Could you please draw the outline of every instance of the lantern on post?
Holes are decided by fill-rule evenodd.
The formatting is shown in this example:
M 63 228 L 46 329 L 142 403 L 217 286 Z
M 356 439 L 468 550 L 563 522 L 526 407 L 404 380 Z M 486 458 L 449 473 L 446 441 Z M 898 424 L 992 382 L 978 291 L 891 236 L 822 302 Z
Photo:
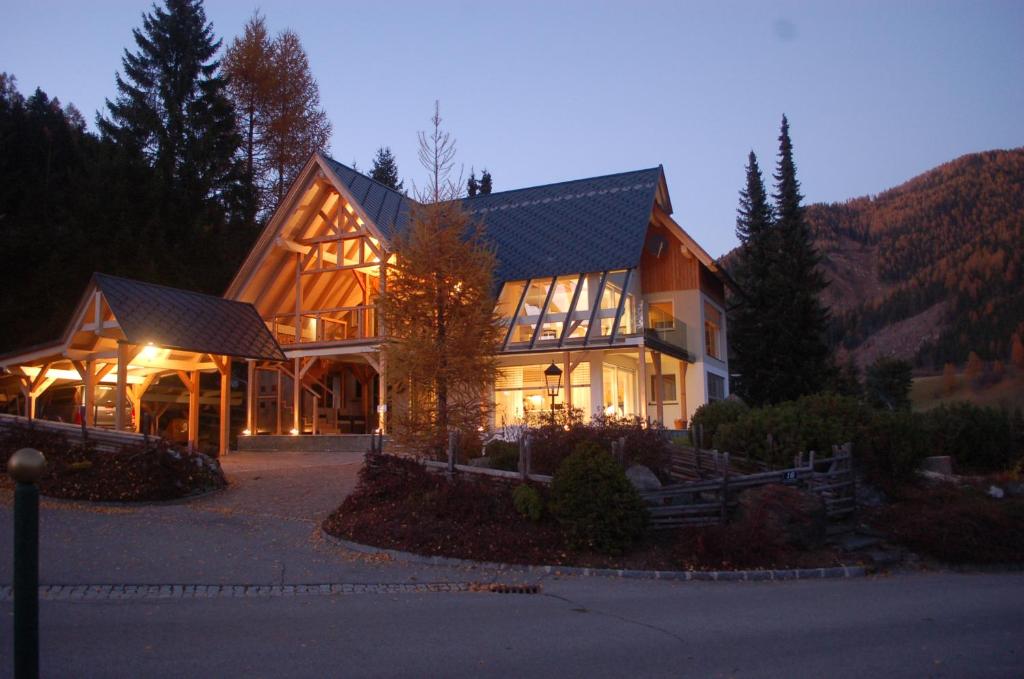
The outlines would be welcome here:
M 563 372 L 553 361 L 544 371 L 546 390 L 550 400 L 550 406 L 551 422 L 554 423 L 555 419 L 554 415 L 555 401 L 561 387 L 561 379 Z

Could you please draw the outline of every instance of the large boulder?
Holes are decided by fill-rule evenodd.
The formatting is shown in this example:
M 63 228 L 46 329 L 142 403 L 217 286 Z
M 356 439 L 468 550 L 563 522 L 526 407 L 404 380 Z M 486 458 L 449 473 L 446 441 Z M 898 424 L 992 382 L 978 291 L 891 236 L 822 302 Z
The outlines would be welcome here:
M 775 533 L 788 544 L 801 549 L 818 547 L 824 543 L 827 533 L 827 514 L 824 502 L 817 494 L 791 486 L 770 484 L 741 491 L 738 500 L 738 521 L 760 522 L 768 530 Z
M 625 472 L 626 476 L 634 487 L 640 492 L 655 490 L 661 489 L 662 485 L 658 478 L 648 467 L 641 465 L 632 465 Z

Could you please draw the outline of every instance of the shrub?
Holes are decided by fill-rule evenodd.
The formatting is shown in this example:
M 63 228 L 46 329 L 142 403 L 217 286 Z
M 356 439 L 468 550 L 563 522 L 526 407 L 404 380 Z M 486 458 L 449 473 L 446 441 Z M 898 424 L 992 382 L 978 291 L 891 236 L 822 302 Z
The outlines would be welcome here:
M 638 417 L 622 418 L 598 416 L 588 423 L 577 422 L 571 425 L 559 426 L 546 425 L 530 432 L 532 442 L 531 465 L 532 471 L 542 474 L 553 474 L 576 447 L 585 442 L 593 443 L 610 452 L 613 440 L 625 439 L 624 452 L 624 463 L 626 467 L 636 464 L 643 465 L 651 469 L 664 481 L 668 480 L 671 446 L 664 429 L 659 426 L 648 426 Z
M 982 473 L 1008 470 L 1014 466 L 1022 456 L 1021 444 L 1016 438 L 1010 414 L 1005 411 L 979 406 L 966 402 L 959 402 L 940 406 L 928 412 L 932 434 L 933 455 L 947 454 L 954 458 L 958 472 Z
M 487 464 L 489 468 L 510 471 L 517 471 L 519 460 L 519 444 L 514 442 L 510 442 L 497 439 L 488 442 L 484 449 L 487 459 Z
M 697 408 L 691 420 L 690 427 L 691 443 L 696 446 L 701 443 L 696 439 L 698 427 L 701 427 L 705 445 L 711 444 L 715 439 L 715 435 L 721 425 L 733 423 L 750 410 L 742 401 L 729 399 L 710 402 Z
M 912 382 L 912 367 L 909 362 L 891 357 L 880 357 L 867 369 L 865 384 L 865 394 L 869 404 L 876 408 L 881 408 L 891 410 L 909 410 L 911 405 L 910 394 Z
M 914 480 L 916 472 L 924 458 L 934 454 L 931 443 L 930 420 L 924 414 L 901 411 L 897 412 L 879 411 L 873 414 L 871 422 L 859 450 L 855 450 L 855 456 L 863 464 L 870 480 L 892 491 L 894 486 Z
M 620 464 L 602 447 L 592 442 L 586 442 L 577 446 L 555 473 L 552 483 L 553 509 L 566 534 L 566 539 L 572 547 L 612 554 L 621 554 L 643 533 L 647 519 L 647 514 L 640 496 L 628 480 Z
M 538 522 L 543 517 L 544 501 L 540 492 L 535 488 L 529 485 L 523 484 L 516 487 L 513 491 L 512 496 L 514 507 L 519 514 L 534 522 Z

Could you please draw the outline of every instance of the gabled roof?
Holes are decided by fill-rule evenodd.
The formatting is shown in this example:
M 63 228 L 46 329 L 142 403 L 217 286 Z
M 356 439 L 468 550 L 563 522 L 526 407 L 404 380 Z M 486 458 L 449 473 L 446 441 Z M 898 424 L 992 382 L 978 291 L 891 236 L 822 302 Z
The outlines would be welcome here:
M 661 167 L 476 196 L 462 201 L 466 209 L 483 222 L 487 238 L 494 244 L 499 263 L 496 279 L 502 281 L 585 272 L 595 272 L 638 266 L 662 173 Z
M 663 170 L 659 167 L 481 195 L 463 200 L 464 207 L 483 223 L 486 237 L 495 247 L 498 261 L 497 282 L 555 275 L 632 268 L 639 264 L 646 232 L 659 189 L 664 187 Z M 409 210 L 414 200 L 367 177 L 347 166 L 324 156 L 327 165 L 360 203 L 381 232 L 390 238 L 406 230 L 409 220 Z
M 109 305 L 129 343 L 145 345 L 149 343 L 178 350 L 246 358 L 282 361 L 285 356 L 253 305 L 209 295 L 97 273 L 92 280 Z
M 413 201 L 401 193 L 364 175 L 353 169 L 322 154 L 324 160 L 339 182 L 347 187 L 354 199 L 360 203 L 367 215 L 386 238 L 391 239 L 399 233 L 404 232 L 408 225 L 410 203 Z

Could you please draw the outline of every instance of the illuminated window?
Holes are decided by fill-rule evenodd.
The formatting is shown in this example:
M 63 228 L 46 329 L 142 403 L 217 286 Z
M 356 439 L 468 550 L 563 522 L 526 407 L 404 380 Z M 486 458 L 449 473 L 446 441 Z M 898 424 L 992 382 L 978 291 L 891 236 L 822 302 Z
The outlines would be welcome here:
M 662 403 L 674 403 L 678 401 L 677 392 L 676 374 L 664 374 L 661 376 L 662 394 Z M 657 375 L 650 375 L 650 386 L 649 397 L 650 403 L 656 403 L 657 385 Z
M 704 327 L 705 331 L 705 341 L 706 353 L 713 358 L 721 359 L 721 313 L 714 307 L 709 304 L 705 303 L 704 311 L 705 319 Z
M 656 330 L 672 330 L 675 326 L 675 322 L 673 310 L 673 306 L 671 301 L 666 301 L 662 302 L 650 302 L 648 308 L 648 317 L 649 327 Z

